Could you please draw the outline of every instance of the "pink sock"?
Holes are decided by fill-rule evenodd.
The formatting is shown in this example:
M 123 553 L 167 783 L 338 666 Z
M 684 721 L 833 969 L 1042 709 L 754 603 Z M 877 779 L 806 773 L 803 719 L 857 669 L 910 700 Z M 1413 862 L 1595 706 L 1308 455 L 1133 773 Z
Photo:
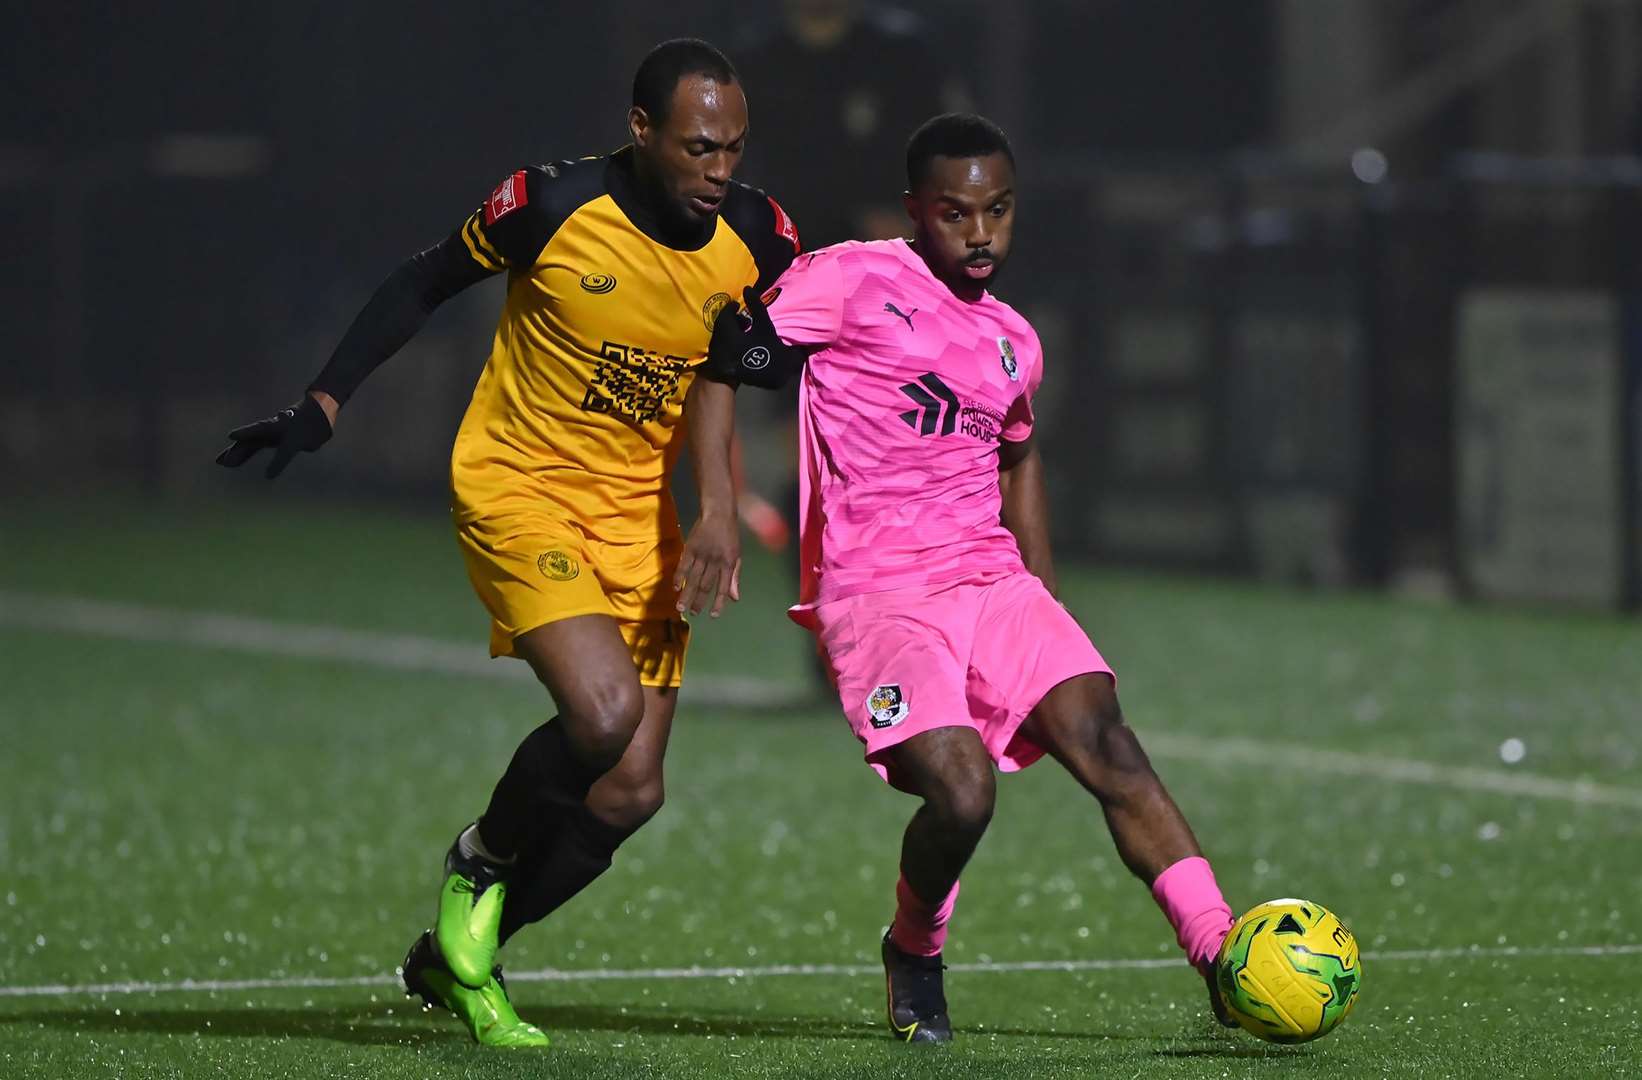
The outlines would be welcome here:
M 932 907 L 919 898 L 902 876 L 896 885 L 897 909 L 890 931 L 890 939 L 895 946 L 906 953 L 921 956 L 934 956 L 942 951 L 947 934 L 947 925 L 952 915 L 959 890 L 957 882 L 939 904 Z
M 1205 858 L 1198 856 L 1180 860 L 1163 871 L 1152 884 L 1152 893 L 1176 932 L 1179 944 L 1186 952 L 1189 962 L 1196 966 L 1213 963 L 1224 940 L 1235 920 L 1220 891 L 1209 863 Z

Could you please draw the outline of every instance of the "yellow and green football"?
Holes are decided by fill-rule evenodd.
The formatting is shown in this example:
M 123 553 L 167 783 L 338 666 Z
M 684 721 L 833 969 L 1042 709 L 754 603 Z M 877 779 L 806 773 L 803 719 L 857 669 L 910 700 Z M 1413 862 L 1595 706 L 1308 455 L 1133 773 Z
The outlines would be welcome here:
M 1280 1043 L 1299 1043 L 1319 1038 L 1335 1028 L 1350 1012 L 1360 991 L 1362 975 L 1358 946 L 1351 932 L 1326 908 L 1303 899 L 1278 899 L 1256 906 L 1237 920 L 1223 944 L 1217 963 L 1217 978 L 1222 997 L 1231 1014 L 1244 1029 L 1264 1039 Z

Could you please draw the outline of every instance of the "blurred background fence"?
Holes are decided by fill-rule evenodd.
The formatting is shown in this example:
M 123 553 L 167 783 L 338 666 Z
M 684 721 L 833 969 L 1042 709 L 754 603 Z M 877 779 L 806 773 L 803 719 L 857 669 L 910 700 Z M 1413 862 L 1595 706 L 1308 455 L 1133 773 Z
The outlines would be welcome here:
M 1281 580 L 1371 584 L 1610 608 L 1636 605 L 1642 584 L 1641 202 L 1642 4 L 1628 0 L 1216 0 L 870 4 L 817 0 L 764 4 L 403 3 L 220 5 L 187 0 L 155 10 L 16 5 L 7 17 L 6 114 L 0 120 L 1 492 L 127 489 L 155 499 L 197 500 L 249 485 L 208 465 L 227 428 L 292 399 L 393 264 L 448 232 L 505 174 L 523 163 L 604 152 L 619 145 L 632 68 L 655 40 L 690 33 L 719 42 L 743 70 L 754 128 L 742 177 L 782 198 L 810 245 L 893 230 L 902 144 L 913 123 L 941 107 L 974 107 L 1003 122 L 1017 144 L 1023 199 L 1014 260 L 998 291 L 1038 325 L 1052 372 L 1040 407 L 1062 550 L 1107 562 L 1198 567 Z M 449 442 L 487 349 L 499 299 L 484 285 L 453 301 L 350 405 L 337 442 L 283 482 L 315 496 L 441 505 Z M 785 409 L 762 401 L 745 409 L 750 481 L 779 501 L 790 456 Z

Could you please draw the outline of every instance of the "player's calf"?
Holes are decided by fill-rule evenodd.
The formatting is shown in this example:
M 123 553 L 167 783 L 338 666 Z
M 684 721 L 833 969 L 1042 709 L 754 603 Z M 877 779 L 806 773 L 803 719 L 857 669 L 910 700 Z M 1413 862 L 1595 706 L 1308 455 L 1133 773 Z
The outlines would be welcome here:
M 1125 723 L 1110 679 L 1102 675 L 1090 674 L 1072 678 L 1054 687 L 1033 712 L 1022 731 L 1063 765 L 1099 802 L 1122 859 L 1136 876 L 1148 882 L 1179 860 L 1200 854 L 1194 836 L 1150 764 L 1133 730 Z
M 996 785 L 992 762 L 977 732 L 965 726 L 926 730 L 891 748 L 886 757 L 895 787 L 924 799 L 904 832 L 901 872 L 916 894 L 936 903 L 953 889 L 959 875 L 987 829 L 995 807 Z
M 503 945 L 522 928 L 543 920 L 610 868 L 617 848 L 638 828 L 611 824 L 594 815 L 587 807 L 574 811 L 563 824 L 550 845 L 520 873 L 512 884 L 498 929 L 498 942 Z
M 1027 733 L 1065 766 L 1100 803 L 1121 858 L 1136 876 L 1146 883 L 1171 924 L 1188 961 L 1208 978 L 1212 1008 L 1218 1020 L 1225 1021 L 1223 1006 L 1215 995 L 1214 968 L 1216 955 L 1234 919 L 1184 817 L 1153 770 L 1134 733 L 1123 720 L 1110 679 L 1090 674 L 1061 683 L 1046 696 L 1028 722 Z

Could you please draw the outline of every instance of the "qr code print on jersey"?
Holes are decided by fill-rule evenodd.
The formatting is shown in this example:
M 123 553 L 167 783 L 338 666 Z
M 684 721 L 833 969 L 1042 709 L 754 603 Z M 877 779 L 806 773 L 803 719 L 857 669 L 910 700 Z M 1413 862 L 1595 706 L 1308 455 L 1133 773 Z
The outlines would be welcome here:
M 685 358 L 606 341 L 601 348 L 602 358 L 582 402 L 584 411 L 616 414 L 641 424 L 654 420 L 677 392 L 681 376 L 687 365 Z

